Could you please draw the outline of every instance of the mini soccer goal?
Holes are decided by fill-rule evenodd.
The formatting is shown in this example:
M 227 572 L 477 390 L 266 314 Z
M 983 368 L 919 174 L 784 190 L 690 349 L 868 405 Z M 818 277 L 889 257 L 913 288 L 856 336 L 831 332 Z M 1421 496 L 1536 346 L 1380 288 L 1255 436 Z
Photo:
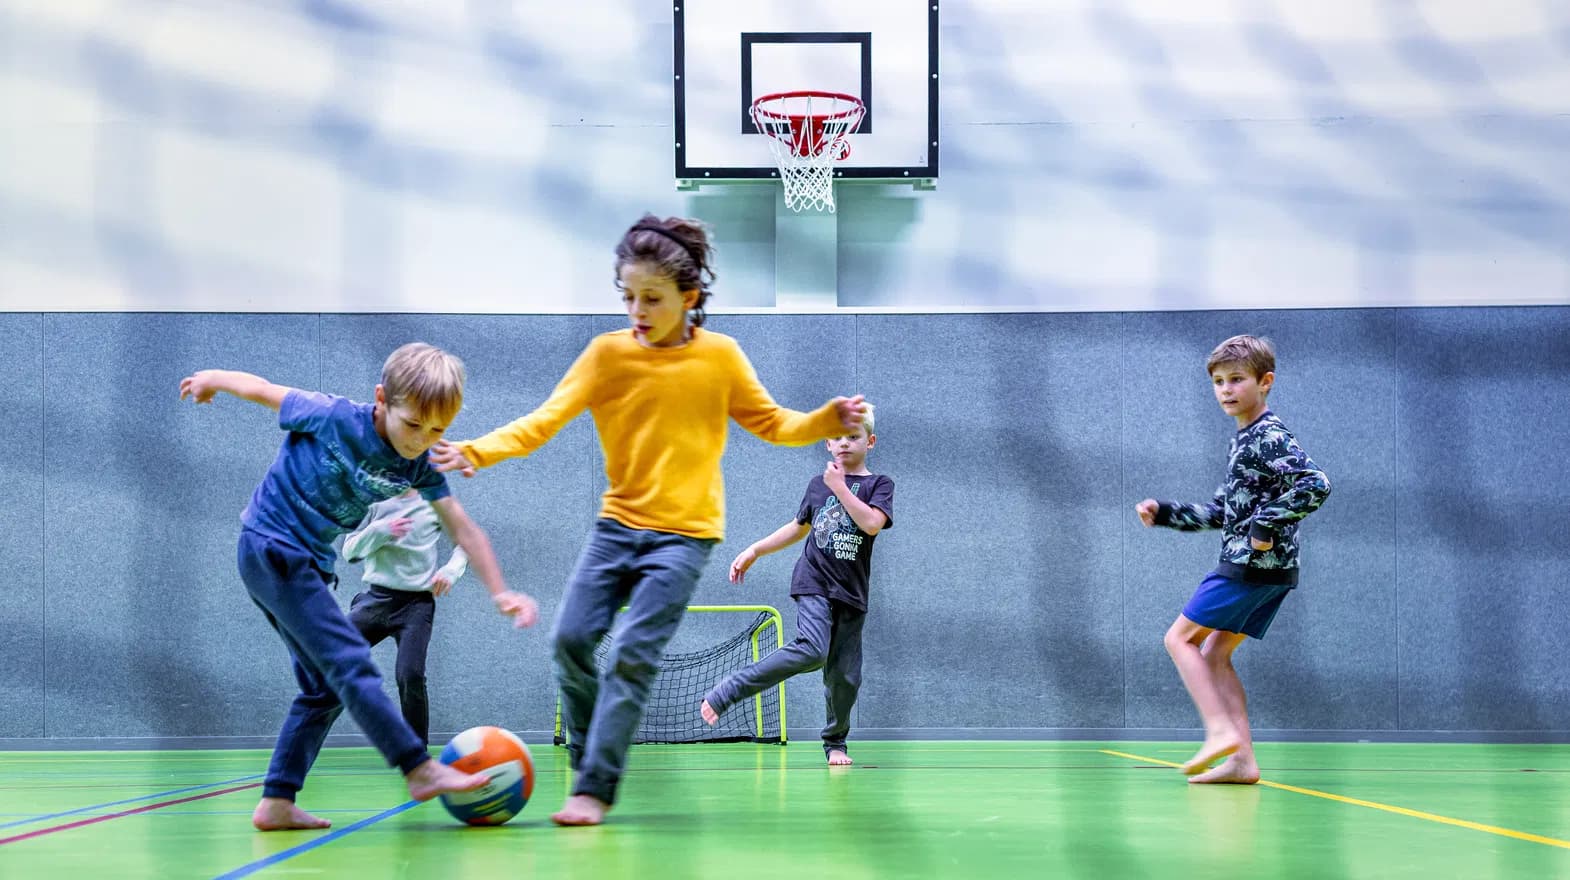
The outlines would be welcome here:
M 704 630 L 723 625 L 719 621 L 731 618 L 740 629 L 725 629 L 731 634 L 698 650 L 665 654 L 652 686 L 644 715 L 634 743 L 754 742 L 786 744 L 784 682 L 730 708 L 713 728 L 703 721 L 698 708 L 709 689 L 728 675 L 759 660 L 783 646 L 783 631 L 781 613 L 771 606 L 725 606 L 701 605 L 688 607 L 689 614 L 713 614 L 719 619 Z M 556 703 L 554 743 L 563 746 L 567 740 L 559 694 Z M 596 650 L 597 666 L 602 670 L 615 631 L 614 627 Z M 695 622 L 690 619 L 683 622 L 684 629 Z

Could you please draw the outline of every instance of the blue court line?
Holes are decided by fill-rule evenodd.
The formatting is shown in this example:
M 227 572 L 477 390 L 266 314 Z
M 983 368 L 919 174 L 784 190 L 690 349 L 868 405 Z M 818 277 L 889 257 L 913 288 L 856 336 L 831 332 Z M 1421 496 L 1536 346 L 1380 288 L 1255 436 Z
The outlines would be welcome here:
M 194 810 L 182 811 L 176 815 L 183 816 L 208 815 L 244 815 L 248 817 L 252 814 L 253 810 L 252 806 L 247 806 L 243 809 L 229 810 Z M 363 815 L 368 811 L 363 808 L 335 808 L 323 809 L 313 807 L 309 812 L 314 815 L 333 814 L 348 814 Z
M 8 822 L 0 825 L 1 829 L 97 810 L 194 791 L 262 778 L 263 774 L 254 774 L 225 781 L 191 786 L 100 804 Z
M 367 818 L 294 847 L 253 862 L 219 876 L 213 880 L 236 880 L 315 848 L 326 844 L 338 838 L 417 806 L 421 803 L 411 800 L 377 815 Z

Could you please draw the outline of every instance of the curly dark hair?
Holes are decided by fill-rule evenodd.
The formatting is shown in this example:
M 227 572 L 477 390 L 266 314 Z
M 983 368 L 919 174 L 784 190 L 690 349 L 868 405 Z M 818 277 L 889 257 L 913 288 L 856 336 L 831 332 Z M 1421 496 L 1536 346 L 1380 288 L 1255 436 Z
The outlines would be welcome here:
M 706 317 L 704 309 L 715 275 L 712 268 L 713 252 L 705 225 L 696 219 L 674 217 L 662 219 L 646 214 L 627 231 L 616 248 L 615 276 L 617 289 L 622 289 L 621 270 L 627 264 L 637 262 L 650 264 L 676 284 L 680 291 L 695 290 L 699 293 L 688 318 L 694 326 L 702 326 Z

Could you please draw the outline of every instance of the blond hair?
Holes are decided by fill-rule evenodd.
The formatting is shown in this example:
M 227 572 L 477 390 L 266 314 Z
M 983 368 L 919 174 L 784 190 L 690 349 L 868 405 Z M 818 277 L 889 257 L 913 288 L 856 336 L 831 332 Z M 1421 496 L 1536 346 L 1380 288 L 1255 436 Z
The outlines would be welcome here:
M 416 342 L 402 345 L 388 357 L 383 366 L 381 383 L 388 406 L 403 405 L 415 410 L 422 418 L 431 418 L 448 424 L 462 408 L 466 369 L 458 357 L 432 345 Z
M 867 435 L 870 436 L 874 434 L 875 416 L 875 408 L 873 404 L 869 403 L 865 403 L 865 412 L 862 423 Z
M 1229 364 L 1239 364 L 1246 368 L 1256 380 L 1262 379 L 1265 374 L 1274 372 L 1276 365 L 1274 348 L 1268 339 L 1249 335 L 1236 335 L 1225 340 L 1212 351 L 1206 362 L 1206 373 L 1213 373 L 1217 367 Z

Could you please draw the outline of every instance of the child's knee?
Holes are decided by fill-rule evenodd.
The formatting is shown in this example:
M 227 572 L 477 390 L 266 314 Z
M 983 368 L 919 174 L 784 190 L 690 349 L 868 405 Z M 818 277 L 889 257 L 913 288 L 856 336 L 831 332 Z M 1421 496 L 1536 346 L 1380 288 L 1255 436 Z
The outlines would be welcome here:
M 368 649 L 350 649 L 329 657 L 324 664 L 326 677 L 329 687 L 338 689 L 373 682 L 380 683 L 383 679 L 382 671 L 375 663 Z
M 826 674 L 827 682 L 830 686 L 855 692 L 860 689 L 861 677 L 860 671 L 833 670 Z
M 1180 616 L 1167 630 L 1163 639 L 1164 646 L 1169 654 L 1174 655 L 1185 650 L 1193 650 L 1199 647 L 1210 630 L 1189 620 L 1184 616 Z
M 1216 670 L 1223 670 L 1232 667 L 1231 650 L 1216 649 L 1212 643 L 1207 642 L 1201 649 L 1201 655 L 1209 667 Z
M 598 646 L 602 634 L 568 626 L 558 626 L 553 635 L 553 650 L 558 659 L 581 659 L 592 656 Z
M 327 690 L 308 694 L 302 693 L 296 697 L 296 703 L 311 713 L 327 714 L 335 719 L 342 713 L 344 706 L 337 693 L 331 690 Z
M 787 647 L 789 656 L 791 656 L 796 667 L 796 674 L 814 671 L 825 667 L 828 659 L 829 647 L 827 642 L 821 642 L 800 635 Z
M 659 669 L 657 658 L 649 658 L 630 652 L 616 652 L 608 664 L 614 675 L 639 688 L 645 687 L 651 684 Z

